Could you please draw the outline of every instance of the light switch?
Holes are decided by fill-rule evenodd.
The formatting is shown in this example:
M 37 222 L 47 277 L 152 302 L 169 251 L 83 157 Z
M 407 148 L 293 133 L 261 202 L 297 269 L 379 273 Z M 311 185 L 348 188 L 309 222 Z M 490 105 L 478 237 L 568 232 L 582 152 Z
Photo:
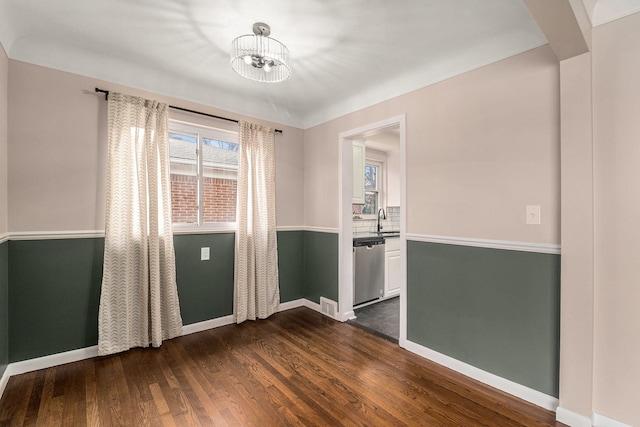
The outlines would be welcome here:
M 527 205 L 526 208 L 526 224 L 531 225 L 540 225 L 541 223 L 540 205 Z
M 208 247 L 204 247 L 202 248 L 201 249 L 201 260 L 209 260 L 210 258 L 210 248 Z

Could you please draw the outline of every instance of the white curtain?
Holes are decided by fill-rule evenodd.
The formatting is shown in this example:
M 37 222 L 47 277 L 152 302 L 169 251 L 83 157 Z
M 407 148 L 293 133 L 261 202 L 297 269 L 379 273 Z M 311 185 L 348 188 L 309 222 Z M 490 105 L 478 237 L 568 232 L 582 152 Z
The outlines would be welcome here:
M 175 260 L 172 234 L 168 140 L 168 105 L 111 91 L 108 103 L 108 150 L 106 226 L 103 278 L 100 299 L 98 353 L 103 355 L 124 351 L 133 347 L 160 346 L 163 340 L 172 338 L 181 334 L 182 326 L 176 283 Z
M 239 138 L 240 144 L 238 166 L 237 201 L 237 221 L 235 261 L 234 316 L 237 323 L 258 318 L 263 319 L 278 311 L 280 302 L 278 268 L 275 202 L 275 163 L 274 130 L 240 120 L 239 125 Z

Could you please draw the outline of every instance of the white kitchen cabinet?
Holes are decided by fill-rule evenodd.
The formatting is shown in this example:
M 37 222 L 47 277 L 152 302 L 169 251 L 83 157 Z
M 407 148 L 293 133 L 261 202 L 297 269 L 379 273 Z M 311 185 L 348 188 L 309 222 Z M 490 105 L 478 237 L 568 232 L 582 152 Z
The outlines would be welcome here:
M 401 268 L 400 267 L 400 238 L 386 238 L 385 241 L 385 281 L 384 279 L 385 287 L 384 293 L 385 298 L 397 295 L 399 295 L 400 291 Z
M 365 159 L 365 141 L 355 140 L 352 142 L 353 146 L 353 204 L 364 204 L 365 202 L 364 177 Z

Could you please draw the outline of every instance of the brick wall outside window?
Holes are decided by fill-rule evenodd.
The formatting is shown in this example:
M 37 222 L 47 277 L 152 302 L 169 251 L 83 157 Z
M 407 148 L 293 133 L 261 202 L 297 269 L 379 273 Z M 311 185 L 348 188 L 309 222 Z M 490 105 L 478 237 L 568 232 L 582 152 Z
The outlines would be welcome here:
M 236 207 L 237 181 L 233 180 L 217 178 L 204 178 L 204 186 L 203 197 L 204 201 L 203 212 L 203 222 L 236 222 Z
M 203 222 L 236 222 L 236 203 L 237 181 L 218 178 L 204 178 L 203 205 Z M 195 176 L 171 174 L 172 210 L 172 219 L 174 223 L 197 223 L 197 208 L 196 204 L 197 182 Z
M 197 223 L 197 181 L 195 176 L 171 174 L 171 190 L 172 212 L 172 221 L 175 223 Z

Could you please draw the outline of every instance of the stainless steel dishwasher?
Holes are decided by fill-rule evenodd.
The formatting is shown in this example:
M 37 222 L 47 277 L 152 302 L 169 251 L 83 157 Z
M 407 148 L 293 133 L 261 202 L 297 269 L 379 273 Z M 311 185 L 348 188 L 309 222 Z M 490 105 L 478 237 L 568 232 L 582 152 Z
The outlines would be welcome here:
M 368 238 L 358 238 L 353 240 L 354 254 L 354 306 L 383 297 L 384 291 L 384 259 L 385 253 L 384 238 L 380 237 L 372 237 Z

